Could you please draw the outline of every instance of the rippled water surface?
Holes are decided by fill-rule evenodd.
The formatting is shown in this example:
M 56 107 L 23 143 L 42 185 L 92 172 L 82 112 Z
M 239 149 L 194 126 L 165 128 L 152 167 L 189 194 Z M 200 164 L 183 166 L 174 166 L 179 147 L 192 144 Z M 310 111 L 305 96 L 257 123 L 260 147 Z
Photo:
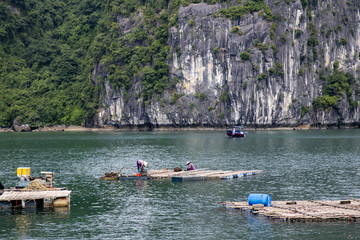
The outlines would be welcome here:
M 6 187 L 14 186 L 17 181 L 16 168 L 26 166 L 31 167 L 32 176 L 38 176 L 41 171 L 55 171 L 56 186 L 72 190 L 71 209 L 48 209 L 4 210 L 0 211 L 0 239 L 215 239 L 360 239 L 360 223 L 286 223 L 223 208 L 216 202 L 223 201 L 246 201 L 249 193 L 264 193 L 271 194 L 273 200 L 334 200 L 354 198 L 360 198 L 360 130 L 340 130 L 318 131 L 249 131 L 248 137 L 240 139 L 229 139 L 224 132 L 189 132 L 73 133 L 0 133 L 0 179 Z M 123 173 L 135 173 L 137 159 L 143 159 L 149 162 L 149 169 L 173 168 L 178 167 L 185 168 L 185 163 L 190 160 L 199 168 L 206 168 L 214 170 L 244 170 L 259 169 L 265 171 L 260 175 L 236 180 L 200 181 L 177 183 L 156 180 L 142 181 L 102 181 L 98 178 L 107 171 L 123 169 Z

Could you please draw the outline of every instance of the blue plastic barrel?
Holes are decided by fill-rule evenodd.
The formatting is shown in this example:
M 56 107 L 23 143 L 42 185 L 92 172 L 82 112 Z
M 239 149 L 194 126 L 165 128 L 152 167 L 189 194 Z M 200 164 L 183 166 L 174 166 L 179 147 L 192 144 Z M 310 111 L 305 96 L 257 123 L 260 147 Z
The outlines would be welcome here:
M 249 194 L 248 199 L 248 203 L 251 207 L 254 204 L 262 204 L 269 207 L 271 206 L 272 199 L 270 195 L 268 194 Z

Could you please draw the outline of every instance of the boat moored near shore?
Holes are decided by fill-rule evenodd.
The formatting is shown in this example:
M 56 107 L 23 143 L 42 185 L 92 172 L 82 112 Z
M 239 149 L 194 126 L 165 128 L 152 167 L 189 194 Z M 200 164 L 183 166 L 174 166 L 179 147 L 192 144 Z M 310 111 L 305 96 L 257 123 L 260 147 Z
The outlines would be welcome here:
M 247 133 L 244 129 L 245 129 L 244 126 L 235 126 L 231 127 L 228 127 L 226 131 L 227 135 L 227 136 L 232 137 L 244 137 L 248 134 Z

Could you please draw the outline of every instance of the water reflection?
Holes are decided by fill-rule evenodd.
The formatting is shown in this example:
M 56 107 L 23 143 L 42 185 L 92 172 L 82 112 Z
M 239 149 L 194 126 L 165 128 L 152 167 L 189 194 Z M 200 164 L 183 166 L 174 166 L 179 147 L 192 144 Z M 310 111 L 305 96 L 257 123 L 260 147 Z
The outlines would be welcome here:
M 139 190 L 143 190 L 145 193 L 146 189 L 148 182 L 147 180 L 135 180 L 136 184 L 136 186 Z
M 14 219 L 15 223 L 14 231 L 17 237 L 19 238 L 23 238 L 27 235 L 28 235 L 29 230 L 33 228 L 32 227 L 31 225 L 33 224 L 32 219 L 33 218 L 29 213 L 31 214 L 31 212 L 35 213 L 36 212 L 35 208 L 34 210 L 27 210 L 28 214 L 24 212 L 20 214 L 16 214 Z
M 247 216 L 248 220 L 248 224 L 250 233 L 250 239 L 271 239 L 272 237 L 272 226 L 269 222 L 269 220 L 261 216 L 257 216 L 250 213 Z
M 17 239 L 21 239 L 28 238 L 32 235 L 31 233 L 35 231 L 39 231 L 43 225 L 47 225 L 47 224 L 51 225 L 55 222 L 61 222 L 69 217 L 70 210 L 67 208 L 27 208 L 23 209 L 12 209 L 10 215 L 3 216 L 10 220 L 9 223 L 14 225 L 12 229 Z

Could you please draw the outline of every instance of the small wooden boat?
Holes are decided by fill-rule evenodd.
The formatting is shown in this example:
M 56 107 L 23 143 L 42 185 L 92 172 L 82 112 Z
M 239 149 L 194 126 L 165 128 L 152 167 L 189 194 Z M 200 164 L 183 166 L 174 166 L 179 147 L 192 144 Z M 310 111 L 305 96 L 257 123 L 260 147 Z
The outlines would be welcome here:
M 104 175 L 99 178 L 102 180 L 146 180 L 148 179 L 147 172 L 145 171 L 140 173 L 128 174 L 122 174 L 121 170 L 117 172 L 115 172 L 105 173 Z
M 99 178 L 102 180 L 118 180 L 118 179 L 121 174 L 118 173 L 120 172 L 108 172 L 110 173 L 105 173 L 104 175 Z
M 227 136 L 232 137 L 245 137 L 247 134 L 248 133 L 244 131 L 244 126 L 234 126 L 232 127 L 228 127 L 226 131 L 227 135 Z
M 129 175 L 123 175 L 118 177 L 118 180 L 148 180 L 148 177 L 146 176 L 139 176 L 131 174 Z

